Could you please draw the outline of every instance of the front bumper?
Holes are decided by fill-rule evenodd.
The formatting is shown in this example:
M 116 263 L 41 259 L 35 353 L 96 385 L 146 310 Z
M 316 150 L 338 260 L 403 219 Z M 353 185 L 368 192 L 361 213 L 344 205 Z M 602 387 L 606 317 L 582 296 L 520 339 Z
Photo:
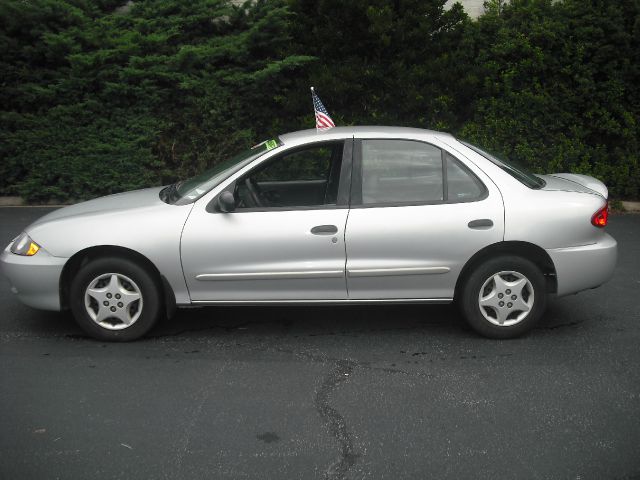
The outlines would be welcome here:
M 29 306 L 39 309 L 61 311 L 59 286 L 62 269 L 68 259 L 52 256 L 42 248 L 35 256 L 27 257 L 10 253 L 9 246 L 0 255 L 0 272 L 8 279 L 11 286 L 11 291 L 17 296 L 20 301 Z
M 617 241 L 612 237 L 605 233 L 602 239 L 594 244 L 582 246 L 546 250 L 553 262 L 556 270 L 557 292 L 558 296 L 566 295 L 597 287 L 608 281 L 612 277 L 617 261 Z

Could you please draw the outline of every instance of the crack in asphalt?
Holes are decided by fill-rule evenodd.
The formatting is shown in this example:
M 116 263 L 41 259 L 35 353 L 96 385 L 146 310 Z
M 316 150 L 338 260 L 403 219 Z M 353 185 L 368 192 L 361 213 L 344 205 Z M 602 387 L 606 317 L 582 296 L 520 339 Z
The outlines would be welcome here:
M 314 401 L 315 407 L 329 432 L 338 442 L 339 446 L 339 456 L 337 460 L 328 467 L 325 473 L 325 478 L 330 479 L 344 479 L 347 472 L 353 466 L 360 455 L 354 452 L 353 439 L 347 427 L 345 419 L 336 409 L 331 406 L 329 402 L 331 395 L 341 383 L 346 382 L 357 364 L 351 361 L 340 360 L 336 362 L 336 368 L 328 375 L 324 379 L 320 388 L 316 393 Z

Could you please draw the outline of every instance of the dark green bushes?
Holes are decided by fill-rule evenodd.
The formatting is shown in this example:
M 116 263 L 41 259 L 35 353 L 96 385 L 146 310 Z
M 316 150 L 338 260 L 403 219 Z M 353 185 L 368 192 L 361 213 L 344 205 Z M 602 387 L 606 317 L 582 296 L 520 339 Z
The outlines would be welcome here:
M 479 76 L 482 80 L 472 114 L 461 128 L 461 134 L 486 146 L 502 152 L 540 171 L 567 171 L 592 175 L 605 180 L 614 196 L 636 198 L 640 196 L 639 140 L 640 136 L 638 82 L 640 78 L 640 4 L 634 0 L 616 2 L 571 0 L 553 3 L 549 0 L 531 1 L 515 0 L 501 11 L 500 15 L 491 10 L 472 26 Z
M 635 0 L 608 2 L 592 0 L 517 0 L 499 9 L 490 2 L 488 14 L 471 22 L 459 6 L 445 12 L 442 0 L 351 0 L 265 0 L 234 7 L 223 0 L 139 0 L 126 9 L 122 0 L 6 0 L 0 4 L 0 73 L 0 195 L 22 195 L 33 201 L 83 199 L 117 191 L 168 182 L 198 172 L 237 151 L 273 134 L 314 126 L 308 86 L 315 85 L 337 124 L 395 124 L 447 130 L 522 161 L 538 171 L 579 171 L 602 178 L 617 197 L 640 197 L 638 97 L 640 34 L 640 8 Z

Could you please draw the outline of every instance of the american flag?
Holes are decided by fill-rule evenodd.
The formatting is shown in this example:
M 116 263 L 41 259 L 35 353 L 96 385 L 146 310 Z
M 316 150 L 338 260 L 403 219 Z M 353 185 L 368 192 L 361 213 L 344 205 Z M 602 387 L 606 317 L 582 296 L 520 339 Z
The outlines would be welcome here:
M 311 87 L 312 97 L 314 107 L 316 123 L 316 128 L 319 130 L 324 130 L 336 127 L 328 112 L 315 92 L 313 87 Z

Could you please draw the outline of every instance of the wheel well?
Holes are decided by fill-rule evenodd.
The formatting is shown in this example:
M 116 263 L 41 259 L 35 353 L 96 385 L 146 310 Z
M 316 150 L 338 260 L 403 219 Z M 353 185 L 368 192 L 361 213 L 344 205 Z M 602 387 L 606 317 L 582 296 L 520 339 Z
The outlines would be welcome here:
M 454 296 L 457 297 L 459 292 L 468 276 L 475 268 L 488 259 L 500 255 L 514 255 L 522 257 L 531 261 L 538 266 L 544 275 L 546 282 L 546 289 L 547 293 L 557 293 L 557 286 L 556 271 L 552 260 L 546 251 L 538 246 L 527 242 L 517 241 L 506 241 L 490 245 L 479 251 L 469 259 L 463 268 L 456 283 Z
M 146 269 L 162 286 L 162 294 L 165 305 L 165 309 L 167 316 L 172 315 L 176 307 L 176 303 L 174 293 L 166 278 L 162 275 L 154 264 L 145 256 L 133 250 L 123 247 L 107 245 L 90 247 L 80 251 L 75 254 L 68 260 L 64 266 L 61 274 L 59 287 L 60 293 L 60 301 L 62 309 L 69 309 L 69 294 L 71 282 L 81 267 L 94 259 L 107 256 L 123 258 L 132 261 Z

